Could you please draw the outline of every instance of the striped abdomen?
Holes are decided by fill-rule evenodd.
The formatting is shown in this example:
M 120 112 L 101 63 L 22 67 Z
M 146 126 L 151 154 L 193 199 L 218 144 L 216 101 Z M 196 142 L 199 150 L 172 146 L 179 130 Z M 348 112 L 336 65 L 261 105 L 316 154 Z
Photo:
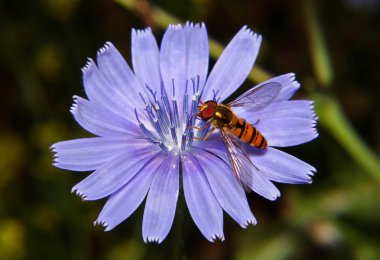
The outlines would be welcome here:
M 250 123 L 243 119 L 235 116 L 232 121 L 230 125 L 227 128 L 230 133 L 236 136 L 241 140 L 255 147 L 261 148 L 262 149 L 267 147 L 267 142 L 263 135 L 253 126 Z

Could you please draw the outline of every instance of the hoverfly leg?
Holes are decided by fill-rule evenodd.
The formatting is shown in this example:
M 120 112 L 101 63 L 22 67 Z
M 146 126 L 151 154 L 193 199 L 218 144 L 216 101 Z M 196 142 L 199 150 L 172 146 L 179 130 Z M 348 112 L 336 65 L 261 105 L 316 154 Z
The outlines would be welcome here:
M 196 130 L 201 130 L 201 131 L 205 129 L 210 126 L 211 123 L 210 122 L 206 122 L 206 124 L 204 126 L 200 127 L 193 126 L 189 126 L 188 129 L 191 128 L 198 129 Z
M 203 138 L 203 141 L 207 140 L 215 130 L 217 128 L 213 127 L 212 129 L 208 131 L 207 135 Z
M 260 120 L 259 118 L 256 122 L 252 123 L 251 124 L 251 125 L 256 126 L 260 121 Z
M 193 138 L 199 140 L 203 141 L 207 140 L 215 130 L 217 128 L 213 127 L 211 128 L 213 129 L 211 129 L 207 132 L 206 136 L 202 138 L 196 137 Z

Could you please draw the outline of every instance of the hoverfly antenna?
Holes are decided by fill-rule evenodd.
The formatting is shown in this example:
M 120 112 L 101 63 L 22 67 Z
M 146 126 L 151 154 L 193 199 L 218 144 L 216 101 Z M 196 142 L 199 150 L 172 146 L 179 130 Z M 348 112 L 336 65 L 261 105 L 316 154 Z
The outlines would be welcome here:
M 214 93 L 213 99 L 216 103 L 219 99 L 220 98 L 216 99 L 216 97 L 219 91 L 218 89 L 215 93 L 215 91 L 213 88 L 213 95 Z

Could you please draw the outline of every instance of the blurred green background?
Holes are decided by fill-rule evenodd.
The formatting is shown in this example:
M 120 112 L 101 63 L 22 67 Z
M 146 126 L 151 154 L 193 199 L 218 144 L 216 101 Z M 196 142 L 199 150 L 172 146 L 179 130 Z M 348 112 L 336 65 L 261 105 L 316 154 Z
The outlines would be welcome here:
M 380 65 L 380 4 L 378 0 L 301 1 L 195 0 L 178 1 L 164 0 L 154 2 L 126 0 L 111 1 L 49 0 L 23 1 L 0 1 L 0 259 L 157 259 L 176 258 L 180 247 L 185 259 L 380 259 L 380 164 L 377 156 L 380 152 Z M 283 196 L 275 202 L 270 202 L 254 194 L 248 195 L 251 208 L 259 222 L 257 226 L 243 230 L 226 215 L 224 226 L 226 241 L 213 244 L 204 239 L 186 211 L 176 213 L 185 217 L 183 239 L 179 241 L 174 229 L 162 244 L 144 244 L 141 236 L 142 206 L 132 217 L 110 232 L 104 232 L 93 224 L 105 201 L 83 202 L 70 192 L 72 186 L 88 174 L 60 170 L 51 166 L 52 154 L 48 148 L 54 142 L 88 136 L 74 121 L 69 112 L 73 94 L 85 96 L 81 81 L 81 68 L 88 57 L 95 57 L 98 49 L 107 41 L 112 41 L 130 62 L 130 29 L 151 26 L 159 41 L 168 22 L 205 21 L 210 36 L 218 40 L 211 42 L 212 65 L 221 49 L 244 24 L 263 35 L 263 43 L 256 67 L 250 76 L 251 82 L 246 82 L 241 91 L 271 75 L 295 72 L 303 87 L 296 97 L 315 100 L 320 121 L 318 126 L 319 138 L 307 144 L 285 150 L 316 167 L 318 171 L 312 185 L 279 185 Z

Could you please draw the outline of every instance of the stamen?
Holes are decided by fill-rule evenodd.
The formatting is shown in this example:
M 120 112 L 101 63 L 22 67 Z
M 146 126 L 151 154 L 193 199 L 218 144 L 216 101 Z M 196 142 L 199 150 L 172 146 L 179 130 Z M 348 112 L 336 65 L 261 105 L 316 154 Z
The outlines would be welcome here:
M 186 133 L 188 131 L 185 131 L 185 133 L 182 134 L 181 150 L 183 153 L 186 149 L 187 145 L 187 141 L 186 137 L 187 137 Z
M 199 98 L 196 94 L 192 96 L 192 100 L 191 115 L 194 115 L 197 113 L 198 107 Z M 191 125 L 193 125 L 195 124 L 195 116 L 192 118 Z
M 196 86 L 197 84 L 196 94 L 199 95 L 200 80 L 200 76 L 198 74 L 197 77 L 197 82 Z
M 173 108 L 174 116 L 173 114 L 174 120 L 174 124 L 176 128 L 179 128 L 179 117 L 178 108 L 177 101 L 175 97 L 174 96 L 172 100 Z
M 146 104 L 147 104 L 142 94 L 141 93 L 140 91 L 139 94 L 145 105 Z
M 183 101 L 183 115 L 182 120 L 183 122 L 182 123 L 184 127 L 187 123 L 188 117 L 187 119 L 188 115 L 188 95 L 189 94 L 185 93 Z
M 170 124 L 169 124 L 168 120 L 162 110 L 159 104 L 160 103 L 156 103 L 156 105 L 154 107 L 155 110 L 157 115 L 160 126 L 163 130 L 164 133 L 165 131 L 165 134 L 169 134 L 169 129 L 168 129 Z
M 159 122 L 160 121 L 156 119 L 154 122 L 154 126 L 157 132 L 163 141 L 167 141 L 167 140 L 164 134 L 161 126 Z
M 147 106 L 144 110 L 148 112 L 147 113 L 149 117 L 151 123 L 153 124 L 154 120 L 156 120 L 156 119 L 152 111 L 152 107 L 151 106 Z
M 169 103 L 169 102 L 166 91 L 162 83 L 161 88 L 161 92 L 162 98 L 161 96 L 162 102 L 162 104 L 164 109 L 166 113 L 166 116 L 170 124 L 172 124 L 173 121 L 171 109 Z
M 135 115 L 140 127 L 145 135 L 147 136 L 149 140 L 155 143 L 158 142 L 157 138 L 146 128 L 144 124 L 142 124 L 138 116 L 136 108 L 135 109 Z
M 175 94 L 175 88 L 174 79 L 172 79 L 172 89 L 173 97 L 177 96 Z
M 156 91 L 152 91 L 154 90 L 152 89 L 146 84 L 145 86 L 148 90 L 149 92 L 152 96 L 155 103 L 157 103 L 156 95 Z
M 199 121 L 198 125 L 197 123 L 197 127 L 202 129 L 202 130 L 198 130 L 196 136 L 198 138 L 204 138 L 204 137 L 207 132 L 209 127 L 206 127 L 203 129 L 204 125 L 205 126 L 206 122 L 202 121 Z
M 186 81 L 185 92 L 182 98 L 176 96 L 175 82 L 172 78 L 172 98 L 171 102 L 163 83 L 161 81 L 161 97 L 157 97 L 157 92 L 155 91 L 147 85 L 145 85 L 147 90 L 146 93 L 149 97 L 149 101 L 146 96 L 139 93 L 141 98 L 146 106 L 145 111 L 154 131 L 148 130 L 138 117 L 137 111 L 135 108 L 135 114 L 140 127 L 149 140 L 158 144 L 164 151 L 173 153 L 176 152 L 183 152 L 190 148 L 192 145 L 194 137 L 194 130 L 190 127 L 196 124 L 196 115 L 198 108 L 199 94 L 199 87 L 200 77 L 198 76 L 191 79 L 193 94 L 188 89 L 190 80 Z M 182 111 L 179 110 L 177 98 L 181 98 L 183 102 L 181 106 Z M 204 135 L 208 132 L 196 130 L 196 133 L 200 135 Z M 191 97 L 191 104 L 189 98 Z
M 190 129 L 187 133 L 187 144 L 186 148 L 188 149 L 192 147 L 194 137 L 194 133 L 192 129 Z
M 162 143 L 164 142 L 158 142 L 161 149 L 162 148 L 164 151 L 169 152 L 168 148 Z
M 178 141 L 176 131 L 176 129 L 173 125 L 171 128 L 171 135 L 173 140 L 176 146 L 177 144 L 178 146 Z

